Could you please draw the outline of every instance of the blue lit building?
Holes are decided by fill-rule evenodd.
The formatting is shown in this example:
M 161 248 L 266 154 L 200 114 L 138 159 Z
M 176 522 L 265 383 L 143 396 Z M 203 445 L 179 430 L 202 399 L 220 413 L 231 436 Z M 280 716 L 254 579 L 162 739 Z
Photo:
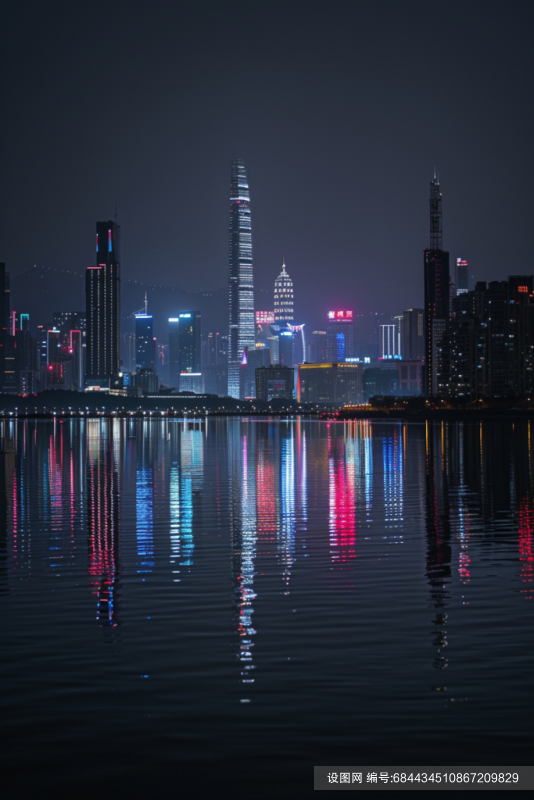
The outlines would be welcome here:
M 147 314 L 147 307 L 145 301 L 145 313 L 136 314 L 135 319 L 135 348 L 136 352 L 135 363 L 136 372 L 144 368 L 152 369 L 155 373 L 156 357 L 156 344 L 153 333 L 153 316 Z
M 342 363 L 354 356 L 354 331 L 353 314 L 352 310 L 337 310 L 328 312 L 327 339 L 327 361 L 335 363 Z
M 240 393 L 239 371 L 245 347 L 255 348 L 255 327 L 250 203 L 249 188 L 244 163 L 240 160 L 233 160 L 231 167 L 230 211 L 229 232 L 229 344 L 228 367 L 228 395 L 239 399 Z
M 169 318 L 169 384 L 178 390 L 181 389 L 180 374 L 186 374 L 201 375 L 201 314 L 197 311 L 182 311 L 175 317 Z

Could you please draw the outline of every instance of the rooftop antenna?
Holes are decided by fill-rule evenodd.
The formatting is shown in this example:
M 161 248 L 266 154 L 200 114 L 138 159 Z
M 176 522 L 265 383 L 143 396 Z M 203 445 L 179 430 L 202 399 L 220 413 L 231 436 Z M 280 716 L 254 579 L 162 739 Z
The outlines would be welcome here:
M 146 317 L 148 315 L 147 310 L 148 309 L 147 302 L 147 292 L 145 289 L 144 311 Z

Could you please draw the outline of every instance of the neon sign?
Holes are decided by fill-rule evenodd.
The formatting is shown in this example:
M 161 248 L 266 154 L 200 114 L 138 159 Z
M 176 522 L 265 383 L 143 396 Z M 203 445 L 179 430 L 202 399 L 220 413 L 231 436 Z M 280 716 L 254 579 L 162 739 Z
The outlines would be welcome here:
M 338 310 L 334 311 L 328 311 L 328 317 L 330 320 L 334 320 L 353 321 L 353 310 Z
M 275 320 L 274 311 L 256 311 L 255 316 L 256 324 L 274 324 Z

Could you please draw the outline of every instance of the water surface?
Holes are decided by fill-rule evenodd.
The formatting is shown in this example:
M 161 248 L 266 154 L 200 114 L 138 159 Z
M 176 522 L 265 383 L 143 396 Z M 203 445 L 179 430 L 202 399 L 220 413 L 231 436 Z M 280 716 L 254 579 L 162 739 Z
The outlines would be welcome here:
M 534 507 L 530 424 L 423 424 L 257 420 L 231 418 L 192 425 L 179 420 L 75 420 L 0 422 L 0 503 L 1 719 L 3 774 L 26 791 L 44 786 L 59 793 L 87 787 L 121 791 L 174 786 L 176 795 L 186 780 L 210 781 L 251 793 L 311 788 L 313 764 L 530 764 L 532 759 Z

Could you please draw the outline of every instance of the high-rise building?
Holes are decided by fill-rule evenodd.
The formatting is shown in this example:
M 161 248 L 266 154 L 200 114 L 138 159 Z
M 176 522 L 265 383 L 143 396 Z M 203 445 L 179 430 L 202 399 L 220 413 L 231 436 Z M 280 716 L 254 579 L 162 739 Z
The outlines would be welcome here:
M 96 265 L 86 269 L 86 313 L 87 335 L 86 360 L 86 388 L 109 388 L 109 379 L 118 374 L 120 367 L 120 227 L 114 221 L 96 222 Z
M 84 386 L 83 357 L 82 331 L 71 329 L 70 333 L 69 352 L 71 356 L 72 368 L 72 374 L 73 388 L 79 391 L 83 390 Z
M 534 290 L 532 276 L 510 276 L 508 281 L 477 282 L 474 290 L 460 295 L 454 301 L 455 318 L 450 322 L 443 344 L 444 358 L 446 369 L 442 382 L 442 392 L 451 396 L 472 400 L 499 397 L 514 396 L 520 399 L 531 396 L 534 389 Z
M 438 396 L 438 376 L 440 371 L 441 343 L 449 316 L 449 253 L 442 250 L 442 196 L 440 192 L 439 182 L 435 175 L 430 184 L 430 248 L 424 251 L 425 330 L 425 367 L 424 394 L 429 397 Z
M 456 291 L 457 295 L 469 292 L 468 288 L 469 284 L 468 279 L 468 263 L 465 259 L 457 258 L 456 261 Z
M 353 310 L 337 310 L 328 312 L 327 339 L 327 361 L 331 362 L 340 363 L 345 362 L 346 358 L 353 358 L 353 341 L 354 337 L 353 320 Z
M 81 331 L 83 335 L 82 338 L 85 344 L 86 324 L 86 312 L 53 312 L 53 327 L 60 330 L 62 338 L 62 346 L 69 347 L 71 338 L 69 333 L 73 330 Z
M 231 166 L 229 239 L 229 344 L 228 367 L 228 395 L 239 399 L 239 371 L 245 346 L 253 349 L 255 345 L 255 328 L 251 223 L 249 189 L 244 162 L 234 159 Z
M 401 357 L 398 349 L 398 336 L 397 325 L 393 324 L 384 324 L 380 326 L 380 335 L 379 358 L 388 360 Z
M 135 333 L 131 332 L 128 332 L 123 335 L 124 370 L 124 372 L 129 373 L 135 372 L 136 349 L 135 346 Z
M 256 370 L 262 367 L 269 367 L 271 363 L 269 347 L 256 345 L 254 349 L 247 349 L 246 354 L 246 361 L 244 356 L 240 371 L 241 384 L 240 389 L 245 398 L 256 398 Z
M 404 335 L 404 315 L 399 315 L 392 318 L 396 328 L 395 337 L 396 335 L 396 352 L 401 358 L 403 357 Z
M 313 331 L 311 335 L 311 339 L 308 345 L 308 350 L 306 362 L 311 363 L 324 363 L 327 358 L 327 335 L 326 331 Z
M 453 316 L 453 306 L 452 304 L 454 299 L 457 295 L 457 289 L 456 285 L 453 281 L 451 275 L 449 275 L 449 318 Z
M 293 282 L 286 270 L 285 262 L 283 263 L 280 275 L 276 278 L 274 286 L 274 319 L 275 323 L 288 322 L 292 323 L 294 318 L 294 305 Z
M 145 300 L 144 313 L 137 313 L 135 316 L 135 347 L 136 351 L 135 364 L 136 372 L 142 368 L 152 369 L 155 373 L 156 369 L 156 343 L 153 331 L 153 316 L 148 314 L 147 297 L 145 292 Z
M 422 361 L 424 356 L 424 310 L 415 308 L 413 309 L 406 309 L 404 312 L 403 337 L 403 348 L 402 352 L 404 361 Z
M 169 318 L 169 349 L 168 353 L 169 365 L 169 384 L 180 391 L 180 385 L 186 381 L 181 381 L 180 375 L 188 373 L 201 376 L 201 316 L 199 311 L 182 311 L 175 317 Z

